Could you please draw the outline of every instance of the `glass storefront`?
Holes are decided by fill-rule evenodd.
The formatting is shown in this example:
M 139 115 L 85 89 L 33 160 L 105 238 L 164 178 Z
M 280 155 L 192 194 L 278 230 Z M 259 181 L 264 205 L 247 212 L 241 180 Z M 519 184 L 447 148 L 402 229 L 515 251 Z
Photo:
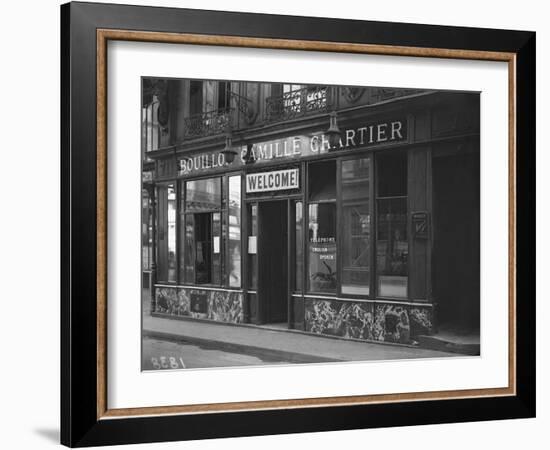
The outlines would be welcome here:
M 377 233 L 376 238 L 377 258 L 377 287 L 378 295 L 383 297 L 402 298 L 407 298 L 408 272 L 408 257 L 407 218 L 407 154 L 403 152 L 392 152 L 387 154 L 381 153 L 377 158 Z
M 308 288 L 309 292 L 330 293 L 335 293 L 337 286 L 337 226 L 336 219 L 337 215 L 336 188 L 336 160 L 316 163 L 310 163 L 308 171 L 308 240 Z
M 371 224 L 370 203 L 370 157 L 342 161 L 341 168 L 342 192 L 342 283 L 341 291 L 343 294 L 364 295 L 370 295 Z
M 230 176 L 228 179 L 228 198 L 229 202 L 228 211 L 228 257 L 227 274 L 229 286 L 237 288 L 241 286 L 241 197 L 241 176 Z
M 269 198 L 287 202 L 288 211 L 292 211 L 286 232 L 291 248 L 287 261 L 294 271 L 289 291 L 349 298 L 388 298 L 403 299 L 408 297 L 408 259 L 409 255 L 407 177 L 407 153 L 403 151 L 387 151 L 351 157 L 336 158 L 302 164 L 299 189 L 291 193 L 291 200 L 272 192 Z M 261 239 L 269 239 L 259 227 L 259 205 L 265 196 L 242 193 L 243 175 L 234 173 L 164 184 L 159 189 L 160 200 L 159 215 L 159 256 L 165 255 L 165 263 L 159 262 L 158 281 L 191 285 L 203 285 L 238 289 L 245 288 L 254 291 L 258 288 L 258 255 Z M 247 266 L 243 283 L 243 263 Z M 244 229 L 246 239 L 242 239 Z

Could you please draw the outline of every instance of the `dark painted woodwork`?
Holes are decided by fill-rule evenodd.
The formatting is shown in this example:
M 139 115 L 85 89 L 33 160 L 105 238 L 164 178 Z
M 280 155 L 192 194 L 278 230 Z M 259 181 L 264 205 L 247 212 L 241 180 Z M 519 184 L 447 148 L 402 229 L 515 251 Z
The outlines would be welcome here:
M 292 296 L 291 299 L 292 317 L 291 328 L 304 331 L 305 329 L 304 317 L 305 313 L 304 298 L 300 297 Z
M 434 157 L 433 161 L 434 235 L 434 260 L 433 269 L 434 299 L 438 304 L 438 316 L 439 324 L 461 329 L 475 323 L 479 328 L 480 268 L 480 169 L 479 152 L 446 156 Z
M 258 211 L 259 221 L 258 254 L 258 295 L 261 306 L 261 318 L 264 323 L 286 322 L 288 317 L 287 266 L 287 241 L 288 237 L 287 226 L 287 201 L 269 201 L 259 203 Z
M 430 217 L 431 205 L 428 204 L 428 180 L 431 175 L 428 170 L 429 150 L 426 148 L 410 149 L 408 159 L 408 188 L 409 236 L 409 287 L 408 294 L 410 299 L 417 300 L 426 300 L 428 296 L 428 292 L 427 275 L 429 263 L 429 253 L 430 239 L 420 238 L 416 236 L 413 229 L 412 216 L 414 212 L 425 212 L 427 215 L 428 229 L 430 228 Z
M 157 281 L 162 282 L 167 282 L 168 278 L 168 235 L 167 212 L 167 185 L 159 185 L 157 189 L 158 194 L 157 205 L 157 237 L 158 241 L 157 252 Z

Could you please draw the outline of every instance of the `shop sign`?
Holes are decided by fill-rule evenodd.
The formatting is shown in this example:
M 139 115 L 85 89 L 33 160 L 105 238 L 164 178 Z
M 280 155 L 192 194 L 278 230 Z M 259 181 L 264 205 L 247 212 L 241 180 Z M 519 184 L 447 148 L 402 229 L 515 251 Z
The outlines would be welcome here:
M 336 241 L 334 237 L 322 237 L 320 238 L 310 238 L 310 251 L 315 254 L 318 254 L 320 261 L 327 260 L 334 261 L 336 258 L 336 246 L 335 248 Z
M 413 229 L 414 237 L 418 239 L 428 239 L 428 212 L 413 212 L 412 217 Z
M 299 189 L 299 169 L 295 168 L 296 169 L 290 169 L 266 172 L 247 174 L 246 177 L 246 193 L 253 193 L 275 191 L 293 189 Z
M 152 182 L 153 178 L 153 173 L 150 171 L 146 171 L 142 173 L 142 182 Z
M 362 148 L 379 144 L 399 142 L 406 139 L 406 120 L 392 120 L 385 122 L 375 123 L 343 130 L 341 138 L 335 148 L 331 147 L 328 137 L 322 133 L 313 133 L 309 135 L 296 136 L 254 144 L 251 150 L 251 158 L 256 162 L 265 162 L 280 159 L 290 159 L 324 154 L 332 150 L 343 150 L 360 147 Z M 240 159 L 243 164 L 245 162 L 247 149 L 243 146 Z
M 342 130 L 342 136 L 335 148 L 330 145 L 328 137 L 323 133 L 318 132 L 304 135 L 292 136 L 263 142 L 253 143 L 250 156 L 255 163 L 263 163 L 278 160 L 289 160 L 328 153 L 330 151 L 347 150 L 355 148 L 362 148 L 407 141 L 407 119 L 400 118 L 379 122 L 369 123 Z M 247 154 L 246 145 L 235 149 L 239 154 L 231 164 L 227 163 L 224 156 L 220 151 L 216 151 L 189 156 L 179 160 L 178 165 L 178 175 L 184 175 L 228 167 L 236 168 L 245 165 Z

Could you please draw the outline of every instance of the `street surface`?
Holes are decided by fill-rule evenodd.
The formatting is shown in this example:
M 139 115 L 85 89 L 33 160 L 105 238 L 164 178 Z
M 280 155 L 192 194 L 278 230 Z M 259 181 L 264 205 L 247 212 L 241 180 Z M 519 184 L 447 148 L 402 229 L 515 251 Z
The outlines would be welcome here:
M 275 360 L 272 358 L 266 358 L 262 359 L 258 357 L 211 348 L 206 348 L 188 343 L 173 342 L 154 338 L 143 337 L 142 370 L 158 370 L 192 368 L 224 367 L 275 364 L 289 364 L 290 362 L 282 360 Z

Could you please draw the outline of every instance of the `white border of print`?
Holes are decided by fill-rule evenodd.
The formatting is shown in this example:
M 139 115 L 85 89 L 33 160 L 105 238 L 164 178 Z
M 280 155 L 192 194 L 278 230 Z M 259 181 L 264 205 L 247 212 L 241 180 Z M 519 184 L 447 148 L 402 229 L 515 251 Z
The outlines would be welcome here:
M 287 399 L 505 387 L 508 383 L 508 70 L 506 62 L 497 62 L 276 50 L 110 41 L 108 45 L 108 302 L 108 346 L 107 405 L 108 409 Z M 225 79 L 384 86 L 481 91 L 481 356 L 432 359 L 232 368 L 184 371 L 140 372 L 141 309 L 140 222 L 141 172 L 140 167 L 140 76 Z

